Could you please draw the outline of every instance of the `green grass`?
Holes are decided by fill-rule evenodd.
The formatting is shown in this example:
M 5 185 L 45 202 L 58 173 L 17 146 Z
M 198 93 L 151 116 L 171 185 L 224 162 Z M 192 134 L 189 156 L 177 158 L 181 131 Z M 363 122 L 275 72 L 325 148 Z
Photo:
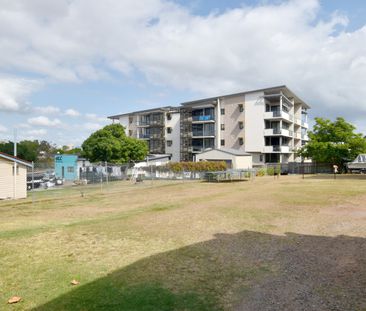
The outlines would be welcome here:
M 5 201 L 0 203 L 0 310 L 224 310 L 231 310 L 257 282 L 276 273 L 278 263 L 264 256 L 270 248 L 293 243 L 294 237 L 283 237 L 286 232 L 295 232 L 315 235 L 364 234 L 358 224 L 343 231 L 331 229 L 338 216 L 321 217 L 321 212 L 340 204 L 349 204 L 349 200 L 363 201 L 366 188 L 366 180 L 329 180 L 294 177 L 282 177 L 278 180 L 261 176 L 253 182 L 214 184 L 191 182 L 158 182 L 136 185 L 126 182 L 114 182 L 101 189 L 99 185 L 38 192 L 27 199 L 15 202 Z M 7 305 L 6 301 L 13 295 L 21 295 L 22 301 L 15 305 Z M 72 279 L 80 280 L 80 285 L 75 286 L 69 285 Z

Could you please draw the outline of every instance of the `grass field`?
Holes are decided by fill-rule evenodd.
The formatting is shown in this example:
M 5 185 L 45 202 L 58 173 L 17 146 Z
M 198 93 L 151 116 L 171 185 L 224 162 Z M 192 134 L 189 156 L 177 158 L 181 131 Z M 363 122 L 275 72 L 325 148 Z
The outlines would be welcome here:
M 0 310 L 366 310 L 366 180 L 360 176 L 355 178 L 339 176 L 336 180 L 325 177 L 281 176 L 278 180 L 271 177 L 258 177 L 253 181 L 221 184 L 194 182 L 146 182 L 136 185 L 129 182 L 110 183 L 108 187 L 92 186 L 38 192 L 26 200 L 0 202 Z M 8 305 L 7 300 L 14 295 L 23 297 L 18 304 Z M 70 285 L 72 279 L 80 281 L 79 285 Z

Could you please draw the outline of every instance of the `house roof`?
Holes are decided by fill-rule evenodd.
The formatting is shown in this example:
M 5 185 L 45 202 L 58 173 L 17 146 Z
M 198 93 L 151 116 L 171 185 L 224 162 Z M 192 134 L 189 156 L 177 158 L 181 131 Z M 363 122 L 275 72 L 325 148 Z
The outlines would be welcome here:
M 18 163 L 19 164 L 29 167 L 32 167 L 32 163 L 25 160 L 21 159 L 17 157 L 12 156 L 2 152 L 0 152 L 0 158 L 4 158 L 3 159 Z
M 214 151 L 218 151 L 220 152 L 229 154 L 239 156 L 251 156 L 251 154 L 249 153 L 244 152 L 239 150 L 231 149 L 223 149 L 213 148 L 215 149 L 210 149 L 202 152 L 198 154 L 203 154 Z
M 187 106 L 201 104 L 208 101 L 214 101 L 218 99 L 225 98 L 233 96 L 239 96 L 251 93 L 264 91 L 262 92 L 274 92 L 279 91 L 277 92 L 283 91 L 288 97 L 292 97 L 294 98 L 296 103 L 300 103 L 304 105 L 307 109 L 311 107 L 302 100 L 293 92 L 285 85 L 281 85 L 279 86 L 271 87 L 248 91 L 230 94 L 213 97 L 206 98 L 192 101 L 184 102 L 180 105 L 185 106 Z

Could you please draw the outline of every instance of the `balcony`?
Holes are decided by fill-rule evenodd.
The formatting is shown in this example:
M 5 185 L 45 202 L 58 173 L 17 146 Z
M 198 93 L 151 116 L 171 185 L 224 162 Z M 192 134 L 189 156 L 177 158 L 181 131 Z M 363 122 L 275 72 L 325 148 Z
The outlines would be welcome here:
M 309 141 L 309 138 L 307 134 L 303 134 L 302 136 L 301 134 L 301 139 L 305 141 Z
M 150 139 L 150 136 L 152 135 L 148 134 L 139 134 L 139 137 L 137 138 L 142 139 Z
M 290 146 L 286 146 L 284 145 L 282 146 L 278 145 L 274 145 L 272 146 L 264 146 L 263 152 L 266 153 L 277 153 L 275 152 L 282 153 L 290 153 Z
M 136 124 L 137 127 L 141 127 L 156 126 L 164 126 L 164 122 L 161 118 L 161 120 L 150 120 L 142 121 L 138 121 Z
M 297 133 L 295 132 L 293 136 L 295 139 L 301 139 L 301 133 Z
M 275 128 L 271 129 L 265 129 L 264 132 L 264 136 L 279 136 L 279 135 L 283 136 L 292 137 L 293 133 L 293 132 L 287 129 L 284 129 Z
M 196 138 L 201 137 L 215 137 L 215 132 L 213 131 L 205 131 L 201 130 L 203 131 L 198 130 L 198 131 L 193 130 L 192 133 L 192 137 Z
M 192 116 L 192 122 L 214 122 L 215 120 L 215 119 L 214 115 L 200 115 L 198 116 Z
M 297 118 L 295 118 L 294 123 L 299 126 L 301 126 L 301 119 Z
M 301 121 L 301 126 L 305 128 L 308 128 L 309 126 L 307 122 L 305 121 Z
M 280 111 L 275 111 L 265 112 L 264 115 L 264 119 L 283 119 L 288 121 L 292 121 L 293 119 L 293 118 L 288 112 L 282 111 L 278 110 Z

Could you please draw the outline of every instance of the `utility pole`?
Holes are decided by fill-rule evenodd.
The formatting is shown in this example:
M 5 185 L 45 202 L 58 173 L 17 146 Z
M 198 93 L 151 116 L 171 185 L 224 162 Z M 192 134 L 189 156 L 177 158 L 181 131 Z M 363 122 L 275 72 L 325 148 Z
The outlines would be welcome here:
M 16 195 L 17 175 L 17 163 L 15 159 L 14 158 L 13 175 L 13 199 L 16 199 Z M 17 157 L 17 129 L 14 129 L 14 157 Z

